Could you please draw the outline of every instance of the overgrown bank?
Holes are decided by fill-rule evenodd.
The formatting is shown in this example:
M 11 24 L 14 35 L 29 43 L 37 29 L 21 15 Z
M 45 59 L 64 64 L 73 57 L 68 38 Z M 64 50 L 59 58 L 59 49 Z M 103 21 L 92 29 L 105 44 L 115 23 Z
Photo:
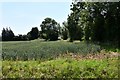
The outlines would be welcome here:
M 119 74 L 118 73 L 118 67 L 119 65 L 118 58 L 117 56 L 113 56 L 113 54 L 109 54 L 112 56 L 108 58 L 101 56 L 102 58 L 97 58 L 101 55 L 99 55 L 93 58 L 87 57 L 82 57 L 78 59 L 78 57 L 74 57 L 70 56 L 72 54 L 67 54 L 65 55 L 57 58 L 53 60 L 48 60 L 43 62 L 41 61 L 29 60 L 31 61 L 3 61 L 2 66 L 3 78 L 40 78 L 44 79 L 49 78 L 70 78 L 68 79 L 77 78 L 110 78 L 115 78 L 117 79 Z M 108 56 L 106 53 L 105 56 Z

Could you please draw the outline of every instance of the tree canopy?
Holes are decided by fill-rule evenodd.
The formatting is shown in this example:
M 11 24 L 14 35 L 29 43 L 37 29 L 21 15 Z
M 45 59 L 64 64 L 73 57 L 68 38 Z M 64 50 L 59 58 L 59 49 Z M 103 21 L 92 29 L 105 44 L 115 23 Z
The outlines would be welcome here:
M 54 19 L 50 18 L 45 18 L 41 25 L 40 24 L 41 30 L 42 34 L 41 32 L 42 35 L 42 39 L 43 38 L 47 40 L 58 40 L 59 29 L 59 25 L 58 24 Z
M 12 41 L 15 35 L 14 35 L 13 31 L 9 28 L 10 29 L 6 28 L 7 29 L 3 28 L 2 33 L 2 41 Z
M 68 27 L 70 35 L 74 37 L 71 38 L 74 38 L 75 32 L 76 31 L 78 30 L 76 24 L 77 25 L 80 24 L 79 28 L 82 29 L 81 31 L 78 32 L 81 32 L 83 29 L 84 34 L 85 38 L 85 40 L 89 41 L 87 40 L 102 42 L 107 42 L 118 43 L 116 44 L 120 43 L 120 35 L 119 37 L 120 31 L 120 23 L 119 25 L 120 19 L 120 2 L 101 2 L 103 3 L 97 2 L 92 2 L 94 3 L 88 2 L 78 2 L 74 1 L 71 6 L 71 11 L 72 11 L 70 15 L 69 17 L 68 15 L 68 21 L 69 29 Z M 80 37 L 82 36 L 80 35 L 76 35 Z M 76 28 L 77 30 L 75 30 Z
M 37 27 L 33 27 L 30 32 L 27 33 L 29 40 L 33 40 L 38 38 L 39 36 L 39 31 Z

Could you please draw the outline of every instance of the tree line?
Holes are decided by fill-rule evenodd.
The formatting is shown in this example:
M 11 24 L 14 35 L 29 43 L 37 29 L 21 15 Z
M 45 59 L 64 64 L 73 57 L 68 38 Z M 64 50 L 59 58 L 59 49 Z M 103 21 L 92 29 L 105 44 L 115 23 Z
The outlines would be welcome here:
M 67 21 L 67 25 L 69 25 L 65 28 L 67 28 L 69 33 L 70 39 L 71 42 L 77 39 L 81 40 L 84 39 L 86 41 L 98 42 L 103 43 L 111 43 L 115 44 L 120 47 L 120 22 L 119 24 L 120 20 L 120 2 L 92 2 L 94 3 L 88 2 L 80 2 L 74 1 L 73 3 L 72 1 L 71 10 L 72 11 L 71 13 L 68 17 Z M 78 37 L 79 34 L 79 39 Z
M 120 46 L 120 9 L 120 2 L 92 2 L 94 3 L 88 2 L 81 2 L 73 1 L 70 8 L 71 12 L 68 16 L 67 21 L 64 21 L 62 26 L 55 21 L 54 19 L 50 18 L 45 18 L 43 22 L 40 24 L 41 30 L 40 32 L 37 27 L 32 28 L 30 32 L 27 33 L 27 35 L 23 35 L 15 36 L 14 35 L 11 29 L 10 30 L 6 29 L 6 31 L 3 27 L 2 35 L 2 39 L 3 41 L 10 40 L 31 40 L 39 38 L 39 37 L 44 39 L 47 40 L 52 40 L 50 41 L 58 40 L 59 35 L 60 36 L 65 40 L 69 38 L 70 38 L 69 41 L 72 42 L 75 40 L 78 40 L 83 41 L 81 40 L 96 42 L 105 43 L 105 42 L 117 44 L 117 46 Z
M 62 27 L 61 29 L 60 24 L 57 23 L 54 19 L 50 18 L 45 18 L 43 22 L 41 23 L 40 28 L 41 26 L 41 31 L 39 31 L 37 27 L 34 27 L 30 30 L 32 31 L 29 31 L 26 35 L 22 35 L 20 34 L 17 36 L 14 35 L 13 31 L 9 28 L 10 29 L 6 28 L 7 29 L 3 28 L 2 33 L 2 41 L 24 41 L 33 40 L 38 38 L 45 39 L 47 41 L 48 40 L 53 41 L 58 40 L 58 37 L 61 36 Z

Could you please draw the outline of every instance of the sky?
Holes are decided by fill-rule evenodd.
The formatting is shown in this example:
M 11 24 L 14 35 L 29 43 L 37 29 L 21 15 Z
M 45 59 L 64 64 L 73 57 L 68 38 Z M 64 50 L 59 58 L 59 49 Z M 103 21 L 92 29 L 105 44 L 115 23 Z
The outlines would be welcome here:
M 67 20 L 68 14 L 70 14 L 71 10 L 70 12 L 70 8 L 71 2 L 70 1 L 68 2 L 69 1 L 63 2 L 65 1 L 57 2 L 53 2 L 55 1 L 49 2 L 45 1 L 37 2 L 28 2 L 30 1 L 22 2 L 9 2 L 5 1 L 7 2 L 0 2 L 0 34 L 2 31 L 3 27 L 6 28 L 6 27 L 8 28 L 10 27 L 12 31 L 13 31 L 15 35 L 21 34 L 23 35 L 28 33 L 32 28 L 33 27 L 38 27 L 39 31 L 40 29 L 40 25 L 45 18 L 48 17 L 49 17 L 55 20 L 59 23 L 62 24 L 62 22 Z

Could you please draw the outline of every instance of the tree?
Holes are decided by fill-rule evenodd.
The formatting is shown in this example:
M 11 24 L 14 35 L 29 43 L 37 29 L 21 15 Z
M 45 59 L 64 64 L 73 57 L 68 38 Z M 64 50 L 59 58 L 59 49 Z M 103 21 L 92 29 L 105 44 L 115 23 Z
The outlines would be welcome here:
M 2 41 L 2 36 L 0 36 L 0 41 Z
M 58 40 L 59 30 L 59 24 L 53 19 L 49 18 L 45 18 L 41 25 L 40 24 L 42 34 L 42 38 L 46 40 L 52 40 L 50 41 Z
M 2 41 L 12 41 L 14 37 L 14 34 L 13 32 L 9 27 L 9 31 L 7 27 L 6 29 L 4 28 L 3 27 L 2 34 Z
M 5 28 L 3 28 L 2 33 L 2 41 L 6 41 L 7 39 L 6 40 L 7 37 Z
M 120 23 L 119 25 L 120 19 L 120 2 L 101 2 L 103 3 L 97 2 L 92 3 L 88 2 L 80 2 L 74 1 L 71 6 L 72 14 L 73 12 L 75 17 L 76 16 L 78 15 L 79 19 L 80 18 L 78 22 L 80 22 L 81 26 L 83 26 L 83 28 L 82 28 L 84 31 L 85 35 L 84 35 L 86 40 L 92 40 L 94 43 L 94 41 L 101 42 L 101 43 L 104 42 L 114 43 L 118 45 L 119 47 L 120 43 L 120 30 L 119 32 L 120 28 Z M 72 22 L 71 20 L 69 23 Z
M 72 11 L 70 15 L 69 14 L 67 19 L 68 27 L 67 27 L 69 34 L 70 38 L 70 42 L 72 42 L 74 40 L 80 40 L 81 42 L 84 32 L 83 34 L 83 29 L 81 25 L 81 23 L 79 23 L 80 18 L 79 14 L 79 10 L 77 8 L 76 4 L 72 3 L 71 8 Z
M 38 38 L 39 36 L 39 31 L 37 27 L 33 27 L 30 32 L 27 33 L 29 40 L 33 40 Z
M 62 24 L 64 25 L 61 27 L 61 32 L 62 38 L 63 40 L 67 40 L 68 38 L 68 28 L 67 30 L 68 25 L 66 21 L 65 20 Z
M 14 36 L 15 36 L 12 30 L 10 28 L 9 30 L 9 39 L 12 40 L 13 40 Z

